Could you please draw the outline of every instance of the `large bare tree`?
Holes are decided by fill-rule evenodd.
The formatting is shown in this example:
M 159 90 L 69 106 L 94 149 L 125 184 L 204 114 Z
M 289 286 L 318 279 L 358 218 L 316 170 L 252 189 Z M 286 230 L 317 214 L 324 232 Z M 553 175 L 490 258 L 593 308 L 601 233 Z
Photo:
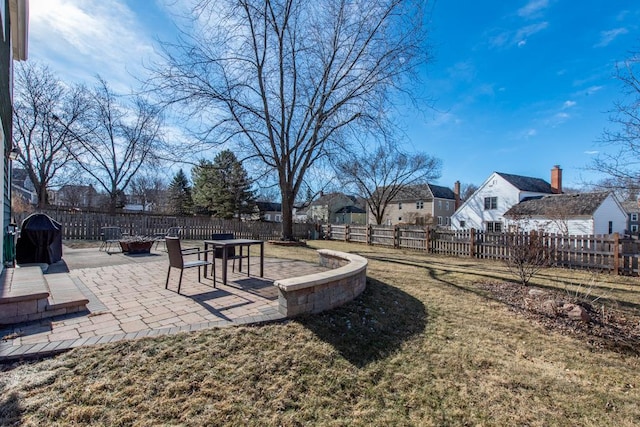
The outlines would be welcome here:
M 70 87 L 62 83 L 48 67 L 34 62 L 16 63 L 15 76 L 14 119 L 14 141 L 20 151 L 17 160 L 21 167 L 25 169 L 35 188 L 38 198 L 38 207 L 42 208 L 48 205 L 48 190 L 55 185 L 61 185 L 64 177 L 64 169 L 70 165 L 73 150 L 77 149 L 77 134 L 71 132 L 69 128 L 75 128 L 87 112 L 88 104 L 82 87 Z
M 164 44 L 164 64 L 156 67 L 156 76 L 150 84 L 169 102 L 185 105 L 203 124 L 201 140 L 232 144 L 249 159 L 257 159 L 276 172 L 282 200 L 283 219 L 282 239 L 293 239 L 293 205 L 307 172 L 316 162 L 347 141 L 347 133 L 360 126 L 384 129 L 395 91 L 404 85 L 426 50 L 422 43 L 423 1 L 419 0 L 217 0 L 198 0 L 193 11 L 193 23 L 176 44 Z
M 624 99 L 615 103 L 610 115 L 611 128 L 604 131 L 601 139 L 604 144 L 612 149 L 613 151 L 599 155 L 591 165 L 591 169 L 605 174 L 608 178 L 597 186 L 615 190 L 624 190 L 631 187 L 636 189 L 640 187 L 640 77 L 638 73 L 640 66 L 640 52 L 634 52 L 628 59 L 616 66 L 616 78 L 621 82 Z
M 109 212 L 114 213 L 117 207 L 119 195 L 125 191 L 142 166 L 149 167 L 162 142 L 160 110 L 140 97 L 119 97 L 108 85 L 106 81 L 99 77 L 98 83 L 89 96 L 91 108 L 84 120 L 85 136 L 76 138 L 82 149 L 72 152 L 79 166 L 96 181 L 109 197 Z
M 359 155 L 353 154 L 336 163 L 336 172 L 345 183 L 355 185 L 361 195 L 365 196 L 370 211 L 378 225 L 382 224 L 388 205 L 402 192 L 417 184 L 424 184 L 440 176 L 440 160 L 423 153 L 408 154 L 402 151 L 392 142 L 387 142 L 379 145 L 375 150 L 367 151 L 364 146 Z

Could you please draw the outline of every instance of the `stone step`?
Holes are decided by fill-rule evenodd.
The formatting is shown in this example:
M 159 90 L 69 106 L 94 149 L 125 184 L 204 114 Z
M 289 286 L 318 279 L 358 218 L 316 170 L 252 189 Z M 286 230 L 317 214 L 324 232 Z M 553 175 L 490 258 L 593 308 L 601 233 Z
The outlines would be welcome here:
M 0 304 L 24 301 L 46 298 L 49 296 L 49 290 L 44 279 L 44 276 L 40 267 L 35 266 L 31 267 L 11 268 L 5 268 L 0 276 Z
M 89 302 L 88 298 L 77 288 L 72 278 L 66 273 L 58 273 L 44 276 L 48 286 L 50 293 L 48 300 L 47 311 L 53 311 L 65 309 L 67 313 L 84 310 Z
M 10 269 L 5 269 L 0 277 L 0 324 L 4 325 L 25 322 L 87 310 L 88 299 L 76 286 L 72 278 L 67 273 L 43 274 L 40 266 L 29 266 Z

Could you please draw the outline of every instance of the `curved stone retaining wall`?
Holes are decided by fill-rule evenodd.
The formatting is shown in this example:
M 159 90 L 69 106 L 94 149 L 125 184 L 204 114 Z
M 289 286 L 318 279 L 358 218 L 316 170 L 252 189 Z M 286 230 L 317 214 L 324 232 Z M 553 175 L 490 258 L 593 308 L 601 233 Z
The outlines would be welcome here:
M 318 250 L 320 259 L 319 264 L 333 269 L 331 270 L 314 274 L 274 281 L 274 285 L 279 289 L 279 312 L 288 317 L 306 313 L 317 313 L 339 306 L 356 298 L 366 288 L 366 274 L 367 260 L 363 257 L 357 255 L 335 251 L 323 249 Z

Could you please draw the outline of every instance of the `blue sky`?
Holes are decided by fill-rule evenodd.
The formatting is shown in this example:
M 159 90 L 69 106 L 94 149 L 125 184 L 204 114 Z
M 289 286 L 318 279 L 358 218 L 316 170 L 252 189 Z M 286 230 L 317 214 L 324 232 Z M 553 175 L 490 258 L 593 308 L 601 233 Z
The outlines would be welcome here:
M 432 61 L 422 68 L 419 109 L 412 106 L 401 107 L 398 113 L 409 138 L 408 148 L 426 152 L 443 160 L 443 171 L 439 184 L 449 186 L 456 180 L 480 185 L 494 170 L 549 179 L 550 169 L 557 163 L 564 169 L 564 186 L 574 186 L 601 178 L 586 170 L 592 158 L 607 148 L 597 142 L 604 128 L 608 126 L 608 113 L 615 100 L 622 99 L 620 85 L 613 77 L 616 63 L 628 57 L 631 50 L 640 49 L 640 4 L 632 1 L 504 0 L 439 0 L 431 5 L 432 13 L 427 29 Z M 173 25 L 167 13 L 185 3 L 165 0 L 112 0 L 105 2 L 90 0 L 30 0 L 30 59 L 48 64 L 65 80 L 72 82 L 90 81 L 98 71 L 116 90 L 125 91 L 138 85 L 136 78 L 144 78 L 143 62 L 154 58 L 155 38 L 171 38 Z M 182 131 L 173 126 L 169 131 L 178 137 Z

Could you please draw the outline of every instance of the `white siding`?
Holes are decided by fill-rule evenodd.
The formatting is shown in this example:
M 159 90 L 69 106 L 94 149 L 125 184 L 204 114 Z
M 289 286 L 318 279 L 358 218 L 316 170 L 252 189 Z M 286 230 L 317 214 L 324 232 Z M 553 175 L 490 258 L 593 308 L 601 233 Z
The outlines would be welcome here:
M 594 214 L 595 227 L 594 228 L 594 234 L 609 234 L 609 221 L 612 221 L 612 232 L 616 233 L 624 234 L 627 226 L 627 215 L 615 198 L 610 194 L 603 202 Z
M 452 217 L 451 224 L 451 228 L 455 230 L 474 228 L 480 230 L 484 230 L 486 222 L 492 222 L 499 221 L 506 225 L 503 214 L 513 206 L 518 203 L 525 197 L 540 195 L 544 193 L 522 192 L 496 173 L 493 173 L 482 185 L 458 210 Z M 484 201 L 485 197 L 497 197 L 497 209 L 484 210 Z M 460 226 L 460 221 L 466 222 L 464 227 Z
M 530 218 L 519 220 L 508 220 L 508 231 L 510 226 L 515 226 L 518 231 L 528 232 L 533 231 L 542 231 L 551 234 L 564 234 L 568 230 L 568 235 L 589 235 L 594 234 L 593 219 L 586 217 L 582 218 L 576 218 L 564 220 L 553 220 L 546 218 Z

